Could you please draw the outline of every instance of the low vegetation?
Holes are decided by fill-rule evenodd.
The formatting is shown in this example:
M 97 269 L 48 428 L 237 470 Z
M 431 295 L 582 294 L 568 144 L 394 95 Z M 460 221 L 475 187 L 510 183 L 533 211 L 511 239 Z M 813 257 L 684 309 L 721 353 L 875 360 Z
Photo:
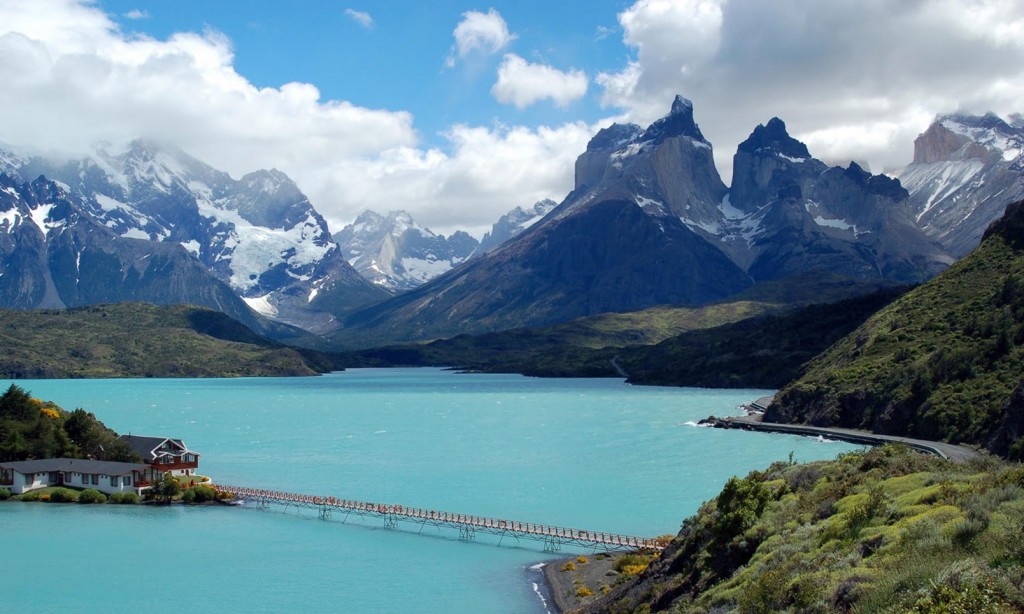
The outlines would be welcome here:
M 219 312 L 187 305 L 159 306 L 140 303 L 121 303 L 60 310 L 0 310 L 0 377 L 17 379 L 30 378 L 175 377 L 219 377 L 313 375 L 342 368 L 333 355 L 315 351 L 289 347 L 258 335 L 240 323 Z
M 841 456 L 838 460 L 798 465 L 786 461 L 728 482 L 717 498 L 704 504 L 657 559 L 651 560 L 635 576 L 615 584 L 607 594 L 581 610 L 587 612 L 838 612 L 1012 612 L 1024 610 L 1024 469 L 988 457 L 961 466 L 900 447 L 889 446 Z M 622 558 L 623 572 L 631 566 Z

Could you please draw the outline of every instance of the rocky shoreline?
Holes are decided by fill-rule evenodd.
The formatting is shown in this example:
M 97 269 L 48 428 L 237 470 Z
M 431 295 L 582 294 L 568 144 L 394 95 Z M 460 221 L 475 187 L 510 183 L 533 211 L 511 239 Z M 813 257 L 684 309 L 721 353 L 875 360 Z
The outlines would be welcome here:
M 620 574 L 613 568 L 622 553 L 597 553 L 577 556 L 546 563 L 543 568 L 543 573 L 549 594 L 555 607 L 555 612 L 560 613 L 572 611 L 596 599 L 604 594 L 607 587 L 612 587 Z

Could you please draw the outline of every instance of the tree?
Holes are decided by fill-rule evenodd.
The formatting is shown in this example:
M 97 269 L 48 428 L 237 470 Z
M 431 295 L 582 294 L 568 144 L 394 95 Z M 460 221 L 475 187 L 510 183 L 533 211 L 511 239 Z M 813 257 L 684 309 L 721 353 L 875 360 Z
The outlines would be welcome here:
M 162 503 L 169 503 L 176 496 L 180 494 L 182 490 L 179 481 L 169 473 L 165 473 L 161 481 L 154 484 L 146 493 L 155 501 Z
M 0 398 L 0 419 L 8 418 L 20 421 L 24 420 L 30 417 L 34 407 L 30 394 L 19 386 L 11 384 L 4 394 Z

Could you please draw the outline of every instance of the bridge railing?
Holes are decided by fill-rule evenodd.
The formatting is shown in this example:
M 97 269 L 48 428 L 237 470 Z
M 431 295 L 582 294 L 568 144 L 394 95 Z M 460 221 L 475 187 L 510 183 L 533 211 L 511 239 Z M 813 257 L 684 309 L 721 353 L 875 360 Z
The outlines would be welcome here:
M 381 516 L 405 518 L 488 530 L 494 532 L 534 536 L 572 542 L 580 542 L 652 550 L 662 550 L 663 546 L 654 539 L 610 533 L 562 527 L 421 508 L 346 499 L 226 485 L 216 485 L 216 489 L 229 493 L 238 498 L 270 501 L 314 507 L 338 509 Z

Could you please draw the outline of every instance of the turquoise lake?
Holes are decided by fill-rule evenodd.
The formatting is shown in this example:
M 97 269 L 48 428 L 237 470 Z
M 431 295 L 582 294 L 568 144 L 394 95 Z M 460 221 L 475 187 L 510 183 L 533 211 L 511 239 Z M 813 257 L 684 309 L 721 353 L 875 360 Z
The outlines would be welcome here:
M 736 414 L 738 405 L 764 395 L 765 391 L 635 387 L 610 379 L 539 379 L 510 375 L 459 374 L 439 369 L 365 369 L 310 378 L 237 379 L 25 380 L 15 383 L 69 410 L 83 406 L 117 432 L 181 438 L 201 454 L 200 472 L 219 483 L 373 501 L 639 536 L 677 533 L 682 520 L 718 492 L 727 479 L 793 456 L 800 461 L 830 458 L 855 446 L 807 438 L 694 427 L 703 416 Z M 236 507 L 164 508 L 0 503 L 0 603 L 10 612 L 180 611 L 271 612 L 546 612 L 536 563 L 555 558 L 538 544 L 478 535 L 476 542 L 459 542 L 457 532 L 406 524 L 390 531 L 371 519 L 319 520 L 314 512 Z

